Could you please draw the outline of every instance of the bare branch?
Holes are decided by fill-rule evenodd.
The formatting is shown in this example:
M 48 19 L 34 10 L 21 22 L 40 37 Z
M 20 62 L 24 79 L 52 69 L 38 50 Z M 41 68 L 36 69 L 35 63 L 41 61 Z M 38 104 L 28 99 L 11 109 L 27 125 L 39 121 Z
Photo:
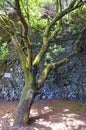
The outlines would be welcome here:
M 80 48 L 79 47 L 83 34 L 86 29 L 86 27 L 84 27 L 84 28 L 79 35 L 78 39 L 76 40 L 75 45 L 73 51 L 64 58 L 59 61 L 52 64 L 48 63 L 50 64 L 47 64 L 47 65 L 43 71 L 38 81 L 37 80 L 38 88 L 40 88 L 46 79 L 50 71 L 55 69 L 65 64 L 73 57 L 79 52 Z
M 51 22 L 48 27 L 45 28 L 47 29 L 45 29 L 48 34 L 49 34 L 49 32 L 53 26 L 54 26 L 57 21 L 58 21 L 64 16 L 74 10 L 81 6 L 82 5 L 78 5 L 78 4 L 75 6 L 74 6 L 77 1 L 73 0 L 69 6 L 61 12 L 56 14 L 56 15 Z M 81 0 L 79 0 L 79 3 L 82 3 Z
M 44 33 L 43 39 L 43 43 L 41 48 L 35 59 L 33 63 L 34 65 L 37 64 L 38 65 L 39 64 L 42 57 L 45 53 L 46 52 L 49 45 L 49 33 L 51 29 L 55 24 L 57 21 L 58 21 L 64 16 L 68 13 L 69 13 L 79 7 L 81 6 L 79 5 L 74 6 L 77 1 L 76 1 L 74 0 L 73 0 L 69 6 L 61 12 L 57 13 L 56 14 L 52 20 L 46 27 Z M 82 3 L 81 0 L 78 1 L 78 2 Z M 54 36 L 53 37 L 54 39 Z
M 60 24 L 59 27 L 56 28 L 54 32 L 50 35 L 49 40 L 50 41 L 52 41 L 56 36 L 61 29 Z
M 25 55 L 23 50 L 21 46 L 18 41 L 16 36 L 12 36 L 14 37 L 11 37 L 12 41 L 18 52 L 22 65 L 23 72 L 26 74 L 27 73 L 26 60 L 27 62 L 26 58 L 27 59 L 26 55 Z
M 37 80 L 37 84 L 38 88 L 42 87 L 42 85 L 45 81 L 49 73 L 52 68 L 52 65 L 50 64 L 48 64 L 43 71 L 38 81 Z
M 25 34 L 27 37 L 28 31 L 28 26 L 24 18 L 22 13 L 21 12 L 19 1 L 20 0 L 15 0 L 15 6 L 16 10 L 21 22 L 22 22 L 23 25 L 25 30 Z
M 32 44 L 30 41 L 30 37 L 28 35 L 28 26 L 21 11 L 20 6 L 19 0 L 15 0 L 15 6 L 16 10 L 21 22 L 22 22 L 24 29 L 24 38 L 23 38 L 25 46 L 26 46 L 28 53 L 27 62 L 28 60 L 28 68 L 30 68 L 31 70 L 32 66 L 32 47 L 33 49 Z
M 77 54 L 80 50 L 79 46 L 83 36 L 83 34 L 86 29 L 86 28 L 85 26 L 79 34 L 79 36 L 75 43 L 75 45 L 73 51 L 63 59 L 57 62 L 52 64 L 52 65 L 54 68 L 54 69 L 59 67 L 60 66 L 61 66 L 68 62 L 71 58 Z

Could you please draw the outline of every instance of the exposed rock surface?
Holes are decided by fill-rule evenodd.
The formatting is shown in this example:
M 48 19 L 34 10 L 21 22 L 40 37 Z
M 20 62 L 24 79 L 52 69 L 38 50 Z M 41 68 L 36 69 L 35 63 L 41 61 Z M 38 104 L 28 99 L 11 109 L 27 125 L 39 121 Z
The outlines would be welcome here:
M 41 99 L 39 98 L 44 99 L 48 98 L 49 99 L 56 98 L 60 99 L 61 98 L 69 100 L 75 100 L 79 101 L 86 102 L 86 57 L 85 59 L 86 53 L 84 52 L 82 53 L 77 55 L 77 56 L 70 60 L 70 62 L 65 65 L 61 67 L 54 73 L 54 72 L 50 75 L 49 80 L 48 78 L 45 84 L 44 82 L 44 87 L 40 90 L 40 94 L 36 97 L 36 100 Z
M 39 93 L 36 97 L 35 100 L 42 99 L 50 99 L 54 98 L 61 99 L 61 98 L 69 100 L 75 100 L 79 101 L 86 102 L 86 59 L 85 44 L 83 50 L 83 51 L 78 54 L 78 55 L 73 58 L 65 65 L 56 70 L 54 71 L 56 72 L 51 72 L 46 81 L 41 89 Z M 8 62 L 9 70 L 3 74 L 3 76 L 0 87 L 0 96 L 5 100 L 18 100 L 20 97 L 22 89 L 24 85 L 24 78 L 23 73 L 21 68 L 21 64 L 18 58 L 18 57 L 13 60 Z M 69 40 L 66 44 L 66 48 L 67 52 L 63 53 L 60 58 L 65 54 L 71 51 L 73 44 L 74 41 L 73 40 Z
M 35 100 L 42 99 L 60 98 L 71 100 L 75 100 L 79 101 L 86 102 L 86 34 L 82 44 L 81 51 L 78 55 L 73 58 L 65 65 L 59 68 L 53 72 L 51 72 L 46 81 L 41 89 L 39 93 L 36 97 Z M 11 47 L 10 50 L 14 50 L 13 52 L 8 59 L 9 60 L 5 63 L 0 63 L 0 98 L 2 98 L 5 100 L 18 100 L 20 97 L 22 89 L 24 85 L 24 78 L 23 73 L 21 68 L 21 64 L 19 60 L 19 58 L 14 48 Z M 67 37 L 67 31 L 66 34 L 67 40 L 64 36 L 64 40 L 59 42 L 61 42 L 62 47 L 66 48 L 65 52 L 64 53 L 60 55 L 52 55 L 54 59 L 54 60 L 58 60 L 62 58 L 66 55 L 72 51 L 74 42 L 74 37 L 73 36 L 71 40 L 68 35 Z M 39 76 L 42 69 L 42 62 L 39 71 Z M 37 46 L 36 47 L 36 54 L 38 50 L 39 50 Z M 81 24 L 80 26 L 82 27 Z M 84 25 L 83 23 L 82 25 Z M 58 39 L 56 40 L 58 41 Z M 56 57 L 58 56 L 58 58 Z M 58 44 L 59 46 L 59 43 Z

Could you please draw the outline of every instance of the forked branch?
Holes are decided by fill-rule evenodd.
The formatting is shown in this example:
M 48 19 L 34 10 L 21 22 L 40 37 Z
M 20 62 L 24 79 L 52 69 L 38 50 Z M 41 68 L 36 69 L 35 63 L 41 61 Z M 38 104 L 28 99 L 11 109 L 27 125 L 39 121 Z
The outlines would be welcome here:
M 80 49 L 79 46 L 81 42 L 83 35 L 84 31 L 86 31 L 86 27 L 84 27 L 84 28 L 79 35 L 78 39 L 76 40 L 75 45 L 73 51 L 64 58 L 57 62 L 50 64 L 51 63 L 47 64 L 47 65 L 43 71 L 38 81 L 37 80 L 38 88 L 40 88 L 46 79 L 50 71 L 55 69 L 65 64 L 73 57 L 78 53 Z
M 55 33 L 53 34 L 55 35 L 51 35 L 49 39 L 49 34 L 51 30 L 51 28 L 55 25 L 57 21 L 60 21 L 62 17 L 74 10 L 78 8 L 82 5 L 82 1 L 80 0 L 78 0 L 78 2 L 74 0 L 73 0 L 68 7 L 61 12 L 57 13 L 56 14 L 52 20 L 46 27 L 44 33 L 43 39 L 43 43 L 41 48 L 39 52 L 35 58 L 34 63 L 33 61 L 33 65 L 39 65 L 41 59 L 47 50 L 49 45 L 49 41 L 53 38 L 54 38 L 57 32 Z

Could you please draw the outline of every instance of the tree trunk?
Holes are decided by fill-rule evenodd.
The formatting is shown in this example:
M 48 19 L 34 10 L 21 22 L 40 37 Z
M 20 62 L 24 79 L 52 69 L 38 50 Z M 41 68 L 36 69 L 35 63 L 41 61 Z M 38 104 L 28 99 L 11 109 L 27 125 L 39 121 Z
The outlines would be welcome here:
M 14 122 L 14 126 L 18 126 L 16 127 L 23 125 L 27 125 L 29 120 L 30 111 L 32 104 L 34 100 L 35 94 L 36 96 L 36 86 L 34 77 L 31 71 L 30 73 L 25 75 L 25 86 L 23 90 L 22 94 L 18 107 L 17 112 L 15 116 Z

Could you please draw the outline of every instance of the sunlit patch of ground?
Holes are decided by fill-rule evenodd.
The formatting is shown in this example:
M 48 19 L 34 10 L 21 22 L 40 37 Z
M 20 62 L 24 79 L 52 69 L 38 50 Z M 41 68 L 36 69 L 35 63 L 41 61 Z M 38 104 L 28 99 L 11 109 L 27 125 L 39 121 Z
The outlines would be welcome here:
M 29 124 L 29 126 L 20 128 L 17 130 L 86 130 L 86 114 L 85 109 L 86 111 L 86 104 L 84 103 L 85 104 L 80 103 L 67 101 L 61 100 L 41 100 L 39 101 L 34 103 L 32 107 L 31 112 Z M 0 130 L 15 130 L 17 129 L 10 127 L 13 125 L 13 121 L 14 115 L 16 111 L 17 105 L 19 103 L 15 102 L 0 102 Z

